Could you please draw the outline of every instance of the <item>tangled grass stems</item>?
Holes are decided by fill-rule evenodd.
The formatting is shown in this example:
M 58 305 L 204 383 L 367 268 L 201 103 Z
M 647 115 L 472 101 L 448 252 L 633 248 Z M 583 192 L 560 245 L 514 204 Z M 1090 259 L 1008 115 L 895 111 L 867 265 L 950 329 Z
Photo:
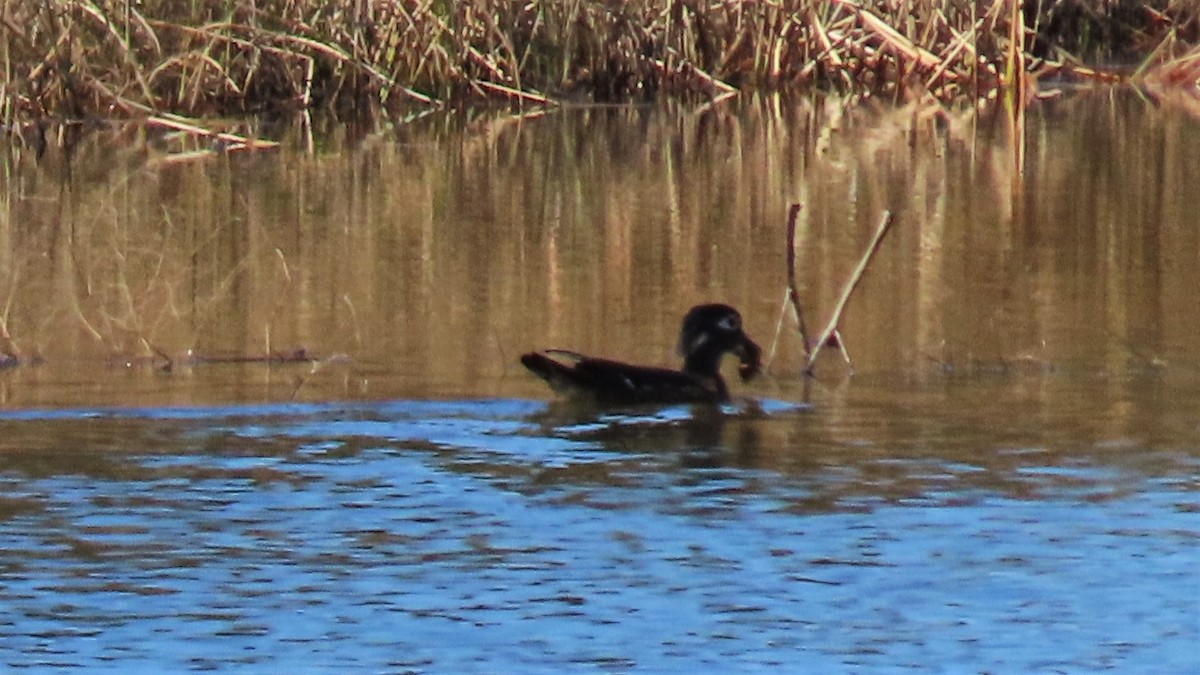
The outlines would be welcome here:
M 1068 74 L 1090 55 L 1146 55 L 1168 40 L 1193 47 L 1200 24 L 1200 4 L 1186 0 L 1088 2 L 1083 0 L 955 2 L 951 0 L 912 0 L 902 3 L 877 0 L 783 0 L 749 3 L 732 0 L 664 0 L 616 3 L 599 0 L 461 0 L 396 0 L 381 2 L 273 0 L 245 3 L 102 0 L 61 0 L 57 2 L 9 3 L 0 19 L 0 40 L 6 77 L 0 92 L 0 111 L 5 124 L 46 119 L 171 113 L 202 116 L 329 107 L 344 113 L 498 100 L 539 105 L 562 99 L 625 100 L 661 95 L 711 97 L 746 88 L 828 87 L 856 94 L 897 98 L 928 94 L 942 101 L 995 96 L 997 89 L 1023 86 L 1026 75 L 1044 70 Z M 1192 71 L 1181 62 L 1158 78 L 1164 84 Z

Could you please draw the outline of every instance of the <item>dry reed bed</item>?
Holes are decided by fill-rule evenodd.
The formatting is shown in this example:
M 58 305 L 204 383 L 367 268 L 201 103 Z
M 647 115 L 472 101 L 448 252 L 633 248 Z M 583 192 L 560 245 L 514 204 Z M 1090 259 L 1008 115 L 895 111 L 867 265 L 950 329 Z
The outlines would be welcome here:
M 55 118 L 214 115 L 329 107 L 345 112 L 437 107 L 445 104 L 495 99 L 542 103 L 557 99 L 622 100 L 660 95 L 713 97 L 742 88 L 829 87 L 852 93 L 900 97 L 917 91 L 944 100 L 986 96 L 1045 70 L 1089 73 L 1058 48 L 1082 42 L 1066 33 L 1110 35 L 1137 45 L 1099 46 L 1106 53 L 1133 48 L 1152 55 L 1142 73 L 1159 86 L 1195 88 L 1200 81 L 1200 51 L 1193 47 L 1200 4 L 1191 0 L 1127 1 L 1046 0 L 1036 16 L 1026 16 L 1015 0 L 953 1 L 779 0 L 762 2 L 681 0 L 634 2 L 591 0 L 400 0 L 362 1 L 260 0 L 255 2 L 62 0 L 5 4 L 0 24 L 4 77 L 0 89 L 0 117 L 6 125 Z

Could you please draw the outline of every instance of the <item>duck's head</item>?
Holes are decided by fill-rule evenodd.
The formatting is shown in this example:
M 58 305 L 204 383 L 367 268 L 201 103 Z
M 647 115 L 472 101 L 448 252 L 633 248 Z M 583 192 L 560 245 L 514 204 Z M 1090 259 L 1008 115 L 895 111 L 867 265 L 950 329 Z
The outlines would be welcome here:
M 684 361 L 684 371 L 700 376 L 714 376 L 718 374 L 720 359 L 726 353 L 733 353 L 740 359 L 739 374 L 742 380 L 748 380 L 759 372 L 761 351 L 757 344 L 747 336 L 743 329 L 741 316 L 737 310 L 725 304 L 706 304 L 693 307 L 685 316 L 681 327 L 678 350 Z

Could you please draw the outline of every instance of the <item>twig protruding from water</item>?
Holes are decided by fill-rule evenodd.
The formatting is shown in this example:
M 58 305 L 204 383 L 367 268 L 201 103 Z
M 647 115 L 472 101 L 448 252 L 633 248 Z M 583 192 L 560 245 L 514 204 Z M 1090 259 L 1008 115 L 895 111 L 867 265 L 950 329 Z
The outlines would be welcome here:
M 892 223 L 892 215 L 890 210 L 885 210 L 871 242 L 846 284 L 824 329 L 819 336 L 808 357 L 804 373 L 811 375 L 817 358 L 825 345 L 834 340 L 841 350 L 845 360 L 850 364 L 850 359 L 838 331 L 840 320 L 852 294 L 858 285 Z
M 789 209 L 787 225 L 787 253 L 786 262 L 787 266 L 788 296 L 797 320 L 807 362 L 811 359 L 812 350 L 799 296 L 796 279 L 796 257 L 795 246 L 796 224 L 799 213 L 803 207 L 803 203 L 793 203 Z

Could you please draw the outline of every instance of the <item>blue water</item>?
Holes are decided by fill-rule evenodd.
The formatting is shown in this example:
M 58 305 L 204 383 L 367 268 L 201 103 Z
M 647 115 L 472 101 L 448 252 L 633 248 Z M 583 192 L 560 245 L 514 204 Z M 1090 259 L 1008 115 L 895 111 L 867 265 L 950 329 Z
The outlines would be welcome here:
M 1056 448 L 1053 430 L 1004 431 L 929 407 L 909 411 L 907 426 L 863 409 L 766 403 L 733 405 L 716 412 L 681 408 L 613 413 L 564 410 L 541 401 L 479 400 L 8 413 L 1 419 L 0 492 L 0 663 L 10 672 L 544 672 L 979 672 L 1196 672 L 1200 663 L 1200 455 L 1186 423 L 1168 442 L 1125 437 Z

